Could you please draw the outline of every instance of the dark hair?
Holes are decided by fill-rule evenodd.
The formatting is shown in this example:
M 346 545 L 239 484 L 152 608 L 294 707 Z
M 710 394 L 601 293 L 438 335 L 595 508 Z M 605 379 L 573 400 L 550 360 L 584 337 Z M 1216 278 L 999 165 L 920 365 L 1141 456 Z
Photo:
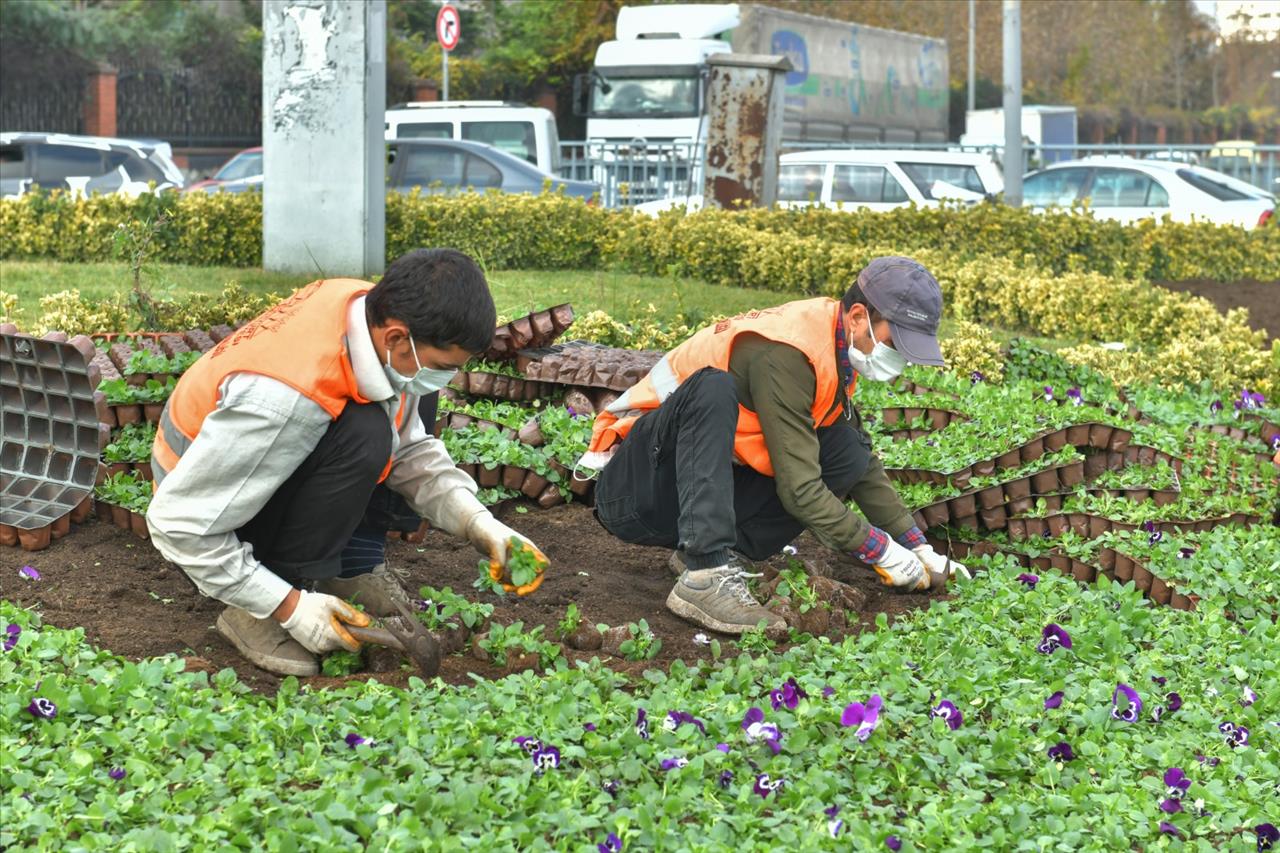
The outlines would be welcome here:
M 883 317 L 868 301 L 860 285 L 855 281 L 846 291 L 841 301 L 843 311 L 846 312 L 855 304 L 864 306 L 868 312 L 869 319 L 871 323 L 879 322 Z
M 406 323 L 416 343 L 445 347 L 456 344 L 471 354 L 483 351 L 491 344 L 496 324 L 496 309 L 483 273 L 470 257 L 454 249 L 417 249 L 404 254 L 391 263 L 382 278 L 366 295 L 366 314 L 373 325 L 384 325 L 390 318 Z

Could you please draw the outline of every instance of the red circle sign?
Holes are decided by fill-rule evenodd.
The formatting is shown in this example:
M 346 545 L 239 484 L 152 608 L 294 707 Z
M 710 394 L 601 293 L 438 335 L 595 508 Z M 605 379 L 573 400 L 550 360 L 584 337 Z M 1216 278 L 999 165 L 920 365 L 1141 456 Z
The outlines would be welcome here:
M 438 42 L 444 50 L 451 51 L 457 47 L 460 37 L 460 17 L 457 9 L 450 5 L 445 5 L 440 10 L 437 16 L 436 27 Z

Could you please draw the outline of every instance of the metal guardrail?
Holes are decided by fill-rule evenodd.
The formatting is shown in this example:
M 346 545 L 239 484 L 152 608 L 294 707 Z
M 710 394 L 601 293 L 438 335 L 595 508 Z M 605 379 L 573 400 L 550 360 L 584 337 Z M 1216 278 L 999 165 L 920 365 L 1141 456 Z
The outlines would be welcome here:
M 636 139 L 629 142 L 579 141 L 562 142 L 560 177 L 595 181 L 602 186 L 602 204 L 607 207 L 627 207 L 655 200 L 702 194 L 702 145 L 686 140 L 660 142 Z M 1155 144 L 1029 144 L 1026 150 L 1026 172 L 1053 162 L 1089 157 L 1110 156 L 1169 160 L 1203 166 L 1280 195 L 1280 145 L 1253 145 L 1207 144 L 1185 145 Z M 924 143 L 865 143 L 795 141 L 783 143 L 782 151 L 882 149 L 987 153 L 999 165 L 1003 146 L 994 144 Z

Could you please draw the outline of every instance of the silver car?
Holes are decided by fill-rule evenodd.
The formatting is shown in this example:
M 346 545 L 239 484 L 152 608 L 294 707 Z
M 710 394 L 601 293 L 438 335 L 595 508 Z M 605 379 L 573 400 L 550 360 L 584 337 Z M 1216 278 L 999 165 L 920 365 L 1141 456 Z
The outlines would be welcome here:
M 169 144 L 164 142 L 48 133 L 0 133 L 0 197 L 18 197 L 34 189 L 59 189 L 88 195 L 95 193 L 136 196 L 150 191 L 153 183 L 156 191 L 183 188 L 184 178 L 174 162 Z
M 463 140 L 438 139 L 388 141 L 387 187 L 391 190 L 407 193 L 416 187 L 427 193 L 441 193 L 495 189 L 508 193 L 524 193 L 539 194 L 548 186 L 552 192 L 562 190 L 566 195 L 590 200 L 598 196 L 601 186 L 594 182 L 564 179 L 543 171 L 526 161 L 486 144 Z

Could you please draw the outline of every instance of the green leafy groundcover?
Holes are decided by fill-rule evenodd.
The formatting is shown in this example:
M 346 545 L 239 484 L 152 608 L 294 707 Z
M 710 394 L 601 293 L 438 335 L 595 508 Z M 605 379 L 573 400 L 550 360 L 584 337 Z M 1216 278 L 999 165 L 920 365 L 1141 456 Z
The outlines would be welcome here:
M 1248 623 L 1228 621 L 1220 612 L 1188 613 L 1149 606 L 1133 589 L 1107 583 L 1084 589 L 1064 577 L 1046 576 L 1030 589 L 1010 563 L 996 557 L 954 599 L 835 645 L 818 639 L 777 656 L 740 658 L 649 673 L 637 687 L 599 665 L 522 675 L 462 688 L 412 681 L 407 691 L 372 683 L 308 693 L 288 679 L 274 698 L 251 693 L 227 670 L 214 677 L 185 673 L 175 657 L 130 663 L 87 645 L 81 631 L 46 627 L 30 612 L 0 602 L 0 620 L 21 629 L 12 648 L 1 655 L 0 776 L 4 783 L 0 844 L 7 848 L 172 850 L 235 847 L 276 850 L 380 849 L 593 850 L 613 832 L 626 850 L 883 850 L 892 836 L 904 850 L 993 848 L 1002 850 L 1255 849 L 1255 827 L 1276 820 L 1280 730 L 1280 632 L 1270 608 Z M 884 709 L 864 743 L 856 735 L 856 705 L 882 696 Z M 1190 780 L 1176 811 L 1169 811 L 1165 772 L 1176 767 Z M 1118 720 L 1130 707 L 1115 696 L 1118 683 L 1133 687 L 1144 703 L 1135 723 Z M 1073 642 L 1048 654 L 1036 651 L 1049 624 L 1061 625 Z M 951 702 L 964 718 L 955 730 L 930 710 Z M 1231 747 L 1223 723 L 1249 729 L 1247 744 Z M 27 710 L 37 697 L 57 706 L 52 720 Z M 750 708 L 761 709 L 763 722 L 746 732 L 742 724 Z M 1074 757 L 1056 761 L 1047 751 L 1065 743 Z M 1046 700 L 1059 691 L 1061 706 L 1046 710 Z M 636 724 L 645 710 L 647 739 Z

